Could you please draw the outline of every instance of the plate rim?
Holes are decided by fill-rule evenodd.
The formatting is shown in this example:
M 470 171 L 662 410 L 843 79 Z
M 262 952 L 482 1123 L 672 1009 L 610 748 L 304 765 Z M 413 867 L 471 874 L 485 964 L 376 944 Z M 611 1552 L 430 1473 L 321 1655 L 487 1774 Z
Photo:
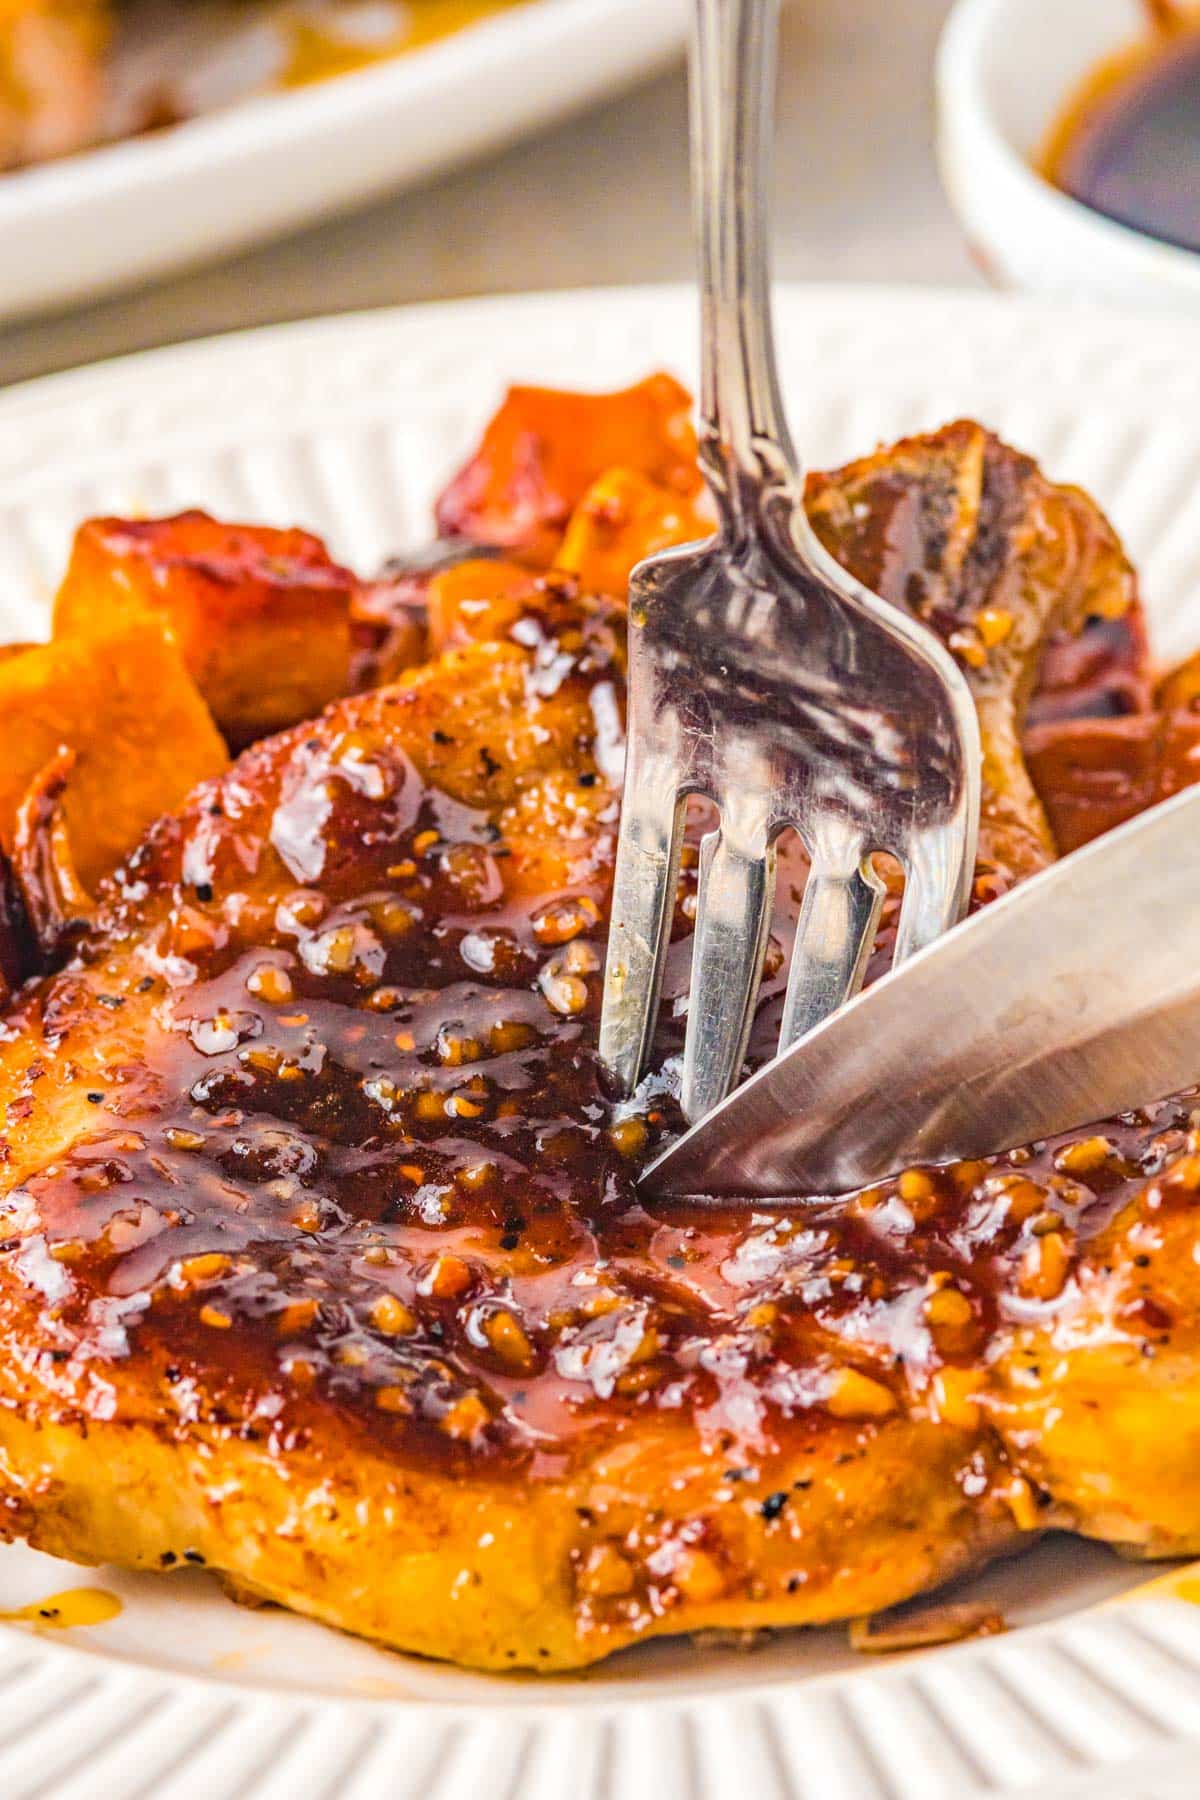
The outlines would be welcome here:
M 0 430 L 10 412 L 88 396 L 88 389 L 120 377 L 152 382 L 173 369 L 189 373 L 191 365 L 250 352 L 320 348 L 326 335 L 372 333 L 386 327 L 425 330 L 477 319 L 482 326 L 498 315 L 603 307 L 613 311 L 652 309 L 684 303 L 698 307 L 692 282 L 683 280 L 517 290 L 436 300 L 377 304 L 225 329 L 95 359 L 0 386 Z M 1163 339 L 1192 338 L 1200 348 L 1200 315 L 1164 315 L 1153 310 L 1114 306 L 1088 296 L 1004 292 L 965 283 L 882 282 L 804 279 L 773 282 L 774 304 L 782 316 L 788 308 L 918 311 L 949 307 L 976 315 L 972 322 L 1024 328 L 1032 340 L 1027 346 L 1030 357 L 1054 358 L 1053 348 L 1037 341 L 1036 326 L 1075 322 L 1114 338 L 1148 333 Z M 1103 378 L 1117 388 L 1130 386 L 1128 378 L 1109 368 Z M 1199 368 L 1192 379 L 1200 390 Z M 1187 382 L 1187 368 L 1178 373 Z

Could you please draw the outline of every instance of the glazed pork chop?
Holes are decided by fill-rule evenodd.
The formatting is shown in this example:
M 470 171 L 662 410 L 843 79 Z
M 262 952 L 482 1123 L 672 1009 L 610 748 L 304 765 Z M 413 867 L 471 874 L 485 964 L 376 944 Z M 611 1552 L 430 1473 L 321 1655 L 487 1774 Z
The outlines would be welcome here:
M 60 966 L 20 990 L 0 1023 L 0 1529 L 59 1556 L 157 1570 L 204 1562 L 232 1587 L 397 1647 L 485 1668 L 571 1669 L 649 1636 L 716 1626 L 800 1625 L 874 1612 L 1061 1524 L 1152 1554 L 1200 1549 L 1200 1405 L 1195 1394 L 1195 1248 L 1200 1145 L 1188 1098 L 987 1163 L 919 1171 L 840 1202 L 802 1197 L 779 1211 L 640 1203 L 633 1184 L 642 1161 L 677 1123 L 669 1058 L 679 1035 L 695 874 L 685 867 L 658 1066 L 632 1104 L 615 1104 L 594 1050 L 617 819 L 623 664 L 623 609 L 588 576 L 623 515 L 596 505 L 561 568 L 544 569 L 545 514 L 534 509 L 525 561 L 459 569 L 429 594 L 429 654 L 417 668 L 251 748 L 155 825 L 95 896 L 42 921 Z M 816 527 L 854 572 L 943 634 L 969 670 L 985 731 L 987 796 L 977 904 L 1056 853 L 1019 741 L 1046 645 L 1076 642 L 1086 620 L 1137 621 L 1133 579 L 1115 538 L 1092 504 L 966 423 L 812 481 Z M 792 846 L 769 955 L 759 1054 L 772 1043 L 804 861 Z M 696 496 L 678 482 L 660 538 L 695 527 Z M 27 825 L 22 867 L 56 814 L 53 789 Z M 887 966 L 894 900 L 872 966 Z

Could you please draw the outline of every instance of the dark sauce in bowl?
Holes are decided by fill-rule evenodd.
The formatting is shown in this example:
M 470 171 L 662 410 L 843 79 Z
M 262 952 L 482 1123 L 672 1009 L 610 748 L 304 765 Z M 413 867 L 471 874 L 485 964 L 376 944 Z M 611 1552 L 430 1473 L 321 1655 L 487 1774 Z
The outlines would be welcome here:
M 1060 189 L 1108 218 L 1177 247 L 1200 252 L 1200 19 L 1194 16 L 1188 24 L 1166 23 L 1149 41 L 1110 60 L 1090 76 L 1057 125 L 1043 160 L 1043 170 Z

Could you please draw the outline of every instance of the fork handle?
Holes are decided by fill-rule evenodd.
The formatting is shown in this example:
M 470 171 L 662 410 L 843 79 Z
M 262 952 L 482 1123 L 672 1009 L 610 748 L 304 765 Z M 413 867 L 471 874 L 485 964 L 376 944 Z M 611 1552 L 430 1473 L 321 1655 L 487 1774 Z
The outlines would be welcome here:
M 739 539 L 755 533 L 766 496 L 781 491 L 793 501 L 800 499 L 799 469 L 785 418 L 776 368 L 770 301 L 769 201 L 779 0 L 694 0 L 690 79 L 692 171 L 702 309 L 701 463 L 727 530 Z

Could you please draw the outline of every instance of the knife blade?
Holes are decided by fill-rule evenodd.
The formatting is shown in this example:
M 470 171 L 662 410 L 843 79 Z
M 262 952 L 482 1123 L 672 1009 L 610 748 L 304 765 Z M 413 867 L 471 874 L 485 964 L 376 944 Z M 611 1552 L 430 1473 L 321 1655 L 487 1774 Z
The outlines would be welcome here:
M 913 1165 L 985 1156 L 1147 1104 L 1200 1081 L 1200 787 L 1176 796 L 1067 857 L 980 911 L 857 997 L 745 1082 L 648 1165 L 639 1182 L 646 1197 L 692 1195 L 759 1200 L 844 1193 Z

